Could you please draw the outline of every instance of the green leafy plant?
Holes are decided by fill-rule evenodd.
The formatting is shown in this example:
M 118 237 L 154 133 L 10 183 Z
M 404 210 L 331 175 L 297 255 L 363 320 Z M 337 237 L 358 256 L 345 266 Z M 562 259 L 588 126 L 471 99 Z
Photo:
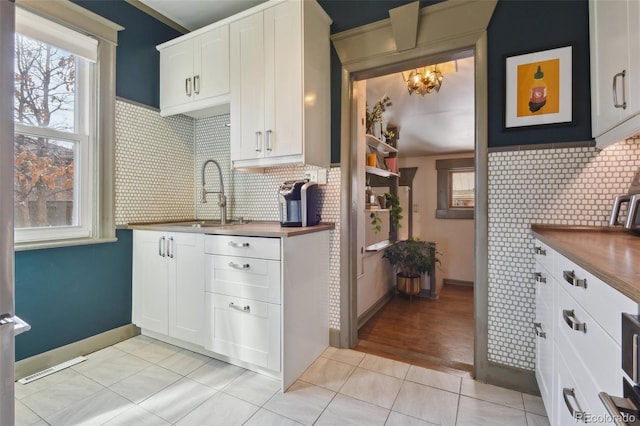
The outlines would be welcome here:
M 393 226 L 397 229 L 401 227 L 400 221 L 401 221 L 403 217 L 401 213 L 402 213 L 402 208 L 400 204 L 400 200 L 398 196 L 390 193 L 385 193 L 384 195 L 386 199 L 386 206 L 390 211 L 390 221 Z
M 393 131 L 386 130 L 382 133 L 385 139 L 385 140 L 389 141 L 394 138 L 395 134 Z
M 372 228 L 374 233 L 378 234 L 381 230 L 381 226 L 382 220 L 378 215 L 377 212 L 371 212 L 370 215 Z
M 418 239 L 410 239 L 397 242 L 386 248 L 383 257 L 387 259 L 394 268 L 399 276 L 410 278 L 416 278 L 427 272 L 431 272 L 436 263 L 440 263 L 437 250 L 433 260 L 431 254 L 431 248 L 429 243 Z

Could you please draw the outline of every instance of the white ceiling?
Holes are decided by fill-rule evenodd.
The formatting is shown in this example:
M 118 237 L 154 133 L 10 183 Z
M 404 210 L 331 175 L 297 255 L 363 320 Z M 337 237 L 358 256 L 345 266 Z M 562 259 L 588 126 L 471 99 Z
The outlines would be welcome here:
M 399 137 L 398 148 L 402 156 L 415 156 L 474 151 L 475 128 L 474 110 L 474 57 L 458 59 L 458 71 L 445 74 L 440 91 L 421 96 L 417 94 L 410 95 L 400 72 L 366 80 L 367 100 L 370 108 L 385 94 L 389 96 L 393 105 L 387 108 L 383 116 L 383 126 L 391 125 L 399 128 Z
M 415 94 L 410 96 L 400 73 L 392 74 L 367 80 L 367 100 L 371 106 L 386 94 L 390 97 L 393 104 L 384 114 L 384 124 L 390 123 L 400 129 L 399 148 L 402 156 L 416 156 L 474 151 L 474 58 L 470 57 L 458 60 L 458 72 L 445 74 L 440 92 L 422 96 Z M 191 31 L 220 20 L 264 2 L 266 0 L 139 0 L 146 5 Z
M 250 8 L 266 1 L 267 0 L 139 0 L 143 3 L 189 30 L 192 31 Z

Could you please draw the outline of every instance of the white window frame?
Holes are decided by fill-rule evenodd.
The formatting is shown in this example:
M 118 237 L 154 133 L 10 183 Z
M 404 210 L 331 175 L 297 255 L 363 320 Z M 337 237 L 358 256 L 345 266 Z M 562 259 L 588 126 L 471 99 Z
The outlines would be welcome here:
M 95 75 L 93 86 L 88 88 L 79 102 L 85 102 L 94 99 L 92 108 L 82 110 L 86 117 L 76 116 L 79 124 L 76 129 L 80 136 L 67 132 L 61 132 L 51 129 L 34 129 L 30 126 L 15 124 L 15 132 L 41 135 L 58 139 L 79 141 L 80 176 L 90 176 L 89 183 L 83 181 L 82 190 L 78 197 L 89 205 L 78 219 L 82 225 L 78 227 L 57 227 L 45 230 L 34 228 L 33 236 L 16 229 L 16 240 L 14 245 L 15 251 L 99 243 L 116 241 L 115 234 L 114 203 L 115 120 L 115 57 L 118 32 L 124 28 L 67 0 L 50 0 L 45 2 L 38 0 L 16 0 L 16 5 L 51 21 L 98 40 L 96 62 L 93 66 Z M 76 228 L 73 232 L 68 228 Z

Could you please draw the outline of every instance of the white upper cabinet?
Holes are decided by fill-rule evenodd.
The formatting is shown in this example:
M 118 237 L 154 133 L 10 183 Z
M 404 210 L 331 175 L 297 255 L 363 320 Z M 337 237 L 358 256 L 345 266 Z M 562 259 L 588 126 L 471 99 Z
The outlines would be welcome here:
M 282 0 L 265 3 L 271 7 L 263 8 L 230 24 L 231 114 L 231 159 L 234 168 L 255 168 L 289 164 L 309 164 L 328 168 L 330 160 L 330 74 L 329 27 L 332 21 L 314 0 Z
M 590 30 L 592 121 L 592 133 L 599 147 L 604 147 L 634 135 L 640 131 L 640 67 L 640 4 L 637 0 L 617 1 L 589 0 Z
M 229 103 L 229 24 L 218 26 L 208 27 L 193 34 L 187 35 L 158 46 L 160 53 L 160 101 L 161 115 L 166 116 L 182 113 L 196 117 L 211 115 L 212 108 Z

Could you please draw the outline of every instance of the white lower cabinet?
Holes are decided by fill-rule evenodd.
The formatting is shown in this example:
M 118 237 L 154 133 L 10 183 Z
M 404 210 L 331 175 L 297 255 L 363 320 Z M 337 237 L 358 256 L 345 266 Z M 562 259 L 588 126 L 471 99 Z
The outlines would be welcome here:
M 196 233 L 173 233 L 136 230 L 134 234 L 133 285 L 133 322 L 149 336 L 280 379 L 283 391 L 287 389 L 329 345 L 328 293 L 329 283 L 329 230 L 287 237 L 268 237 L 225 235 L 207 235 Z
M 205 343 L 205 348 L 214 352 L 245 362 L 276 371 L 281 371 L 280 343 L 281 339 L 280 331 L 281 305 L 261 302 L 254 300 L 212 293 L 206 293 L 207 337 Z
M 620 394 L 623 374 L 621 366 L 620 327 L 622 312 L 637 312 L 638 305 L 564 256 L 537 240 L 534 248 L 535 258 L 534 279 L 536 287 L 536 319 L 534 326 L 536 333 L 536 374 L 542 398 L 551 424 L 560 426 L 585 423 L 612 424 L 598 395 L 602 391 L 612 394 Z
M 204 235 L 193 233 L 173 233 L 135 230 L 133 238 L 133 305 L 132 320 L 140 328 L 172 337 L 187 342 L 199 345 L 203 345 L 204 315 Z

